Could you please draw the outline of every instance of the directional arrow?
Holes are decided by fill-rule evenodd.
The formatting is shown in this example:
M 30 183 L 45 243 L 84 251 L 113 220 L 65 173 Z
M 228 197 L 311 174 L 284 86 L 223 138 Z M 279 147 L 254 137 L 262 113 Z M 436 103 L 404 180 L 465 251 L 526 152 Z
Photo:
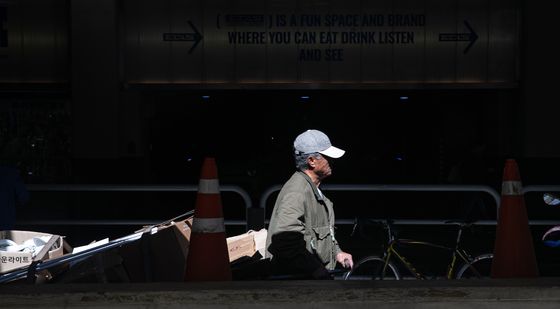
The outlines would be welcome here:
M 203 37 L 198 31 L 196 27 L 190 22 L 192 21 L 188 21 L 188 23 L 192 29 L 193 29 L 194 33 L 163 33 L 163 41 L 193 41 L 195 42 L 191 48 L 190 49 L 188 53 L 191 54 L 192 52 L 196 47 L 202 39 Z
M 468 28 L 469 32 L 470 33 L 440 33 L 439 36 L 439 41 L 447 42 L 450 41 L 470 41 L 469 45 L 467 46 L 463 52 L 464 54 L 468 52 L 468 51 L 473 45 L 478 38 L 478 36 L 475 32 L 470 26 L 468 22 L 465 19 L 464 23 L 467 28 Z

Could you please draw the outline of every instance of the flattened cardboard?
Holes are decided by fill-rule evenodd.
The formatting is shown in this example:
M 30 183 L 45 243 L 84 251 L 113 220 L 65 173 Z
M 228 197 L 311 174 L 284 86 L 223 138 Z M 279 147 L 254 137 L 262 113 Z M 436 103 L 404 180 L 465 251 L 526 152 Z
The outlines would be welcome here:
M 63 239 L 59 235 L 55 235 L 31 231 L 9 230 L 0 231 L 0 239 L 10 239 L 18 244 L 20 244 L 34 237 L 38 237 L 49 236 L 51 240 L 54 236 L 56 239 L 55 244 L 51 247 L 52 249 L 45 253 L 41 260 L 46 260 L 62 256 L 63 254 Z M 0 274 L 9 272 L 10 271 L 30 265 L 33 261 L 32 254 L 29 252 L 12 252 L 0 251 Z
M 186 265 L 186 259 L 188 252 L 192 221 L 192 217 L 182 221 L 174 222 L 168 225 L 162 226 L 157 228 L 157 232 L 153 234 L 147 232 L 138 240 L 119 248 L 119 253 L 123 259 L 123 265 L 129 277 L 130 282 L 177 282 L 184 281 L 184 276 Z

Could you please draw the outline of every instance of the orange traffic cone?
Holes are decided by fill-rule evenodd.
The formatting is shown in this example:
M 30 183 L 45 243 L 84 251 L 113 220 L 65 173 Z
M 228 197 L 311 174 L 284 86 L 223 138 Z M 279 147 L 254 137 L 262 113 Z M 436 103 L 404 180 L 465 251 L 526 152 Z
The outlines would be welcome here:
M 498 278 L 533 277 L 538 277 L 538 270 L 531 232 L 529 228 L 528 219 L 524 198 L 522 194 L 522 186 L 519 171 L 516 161 L 512 159 L 507 159 L 504 170 L 503 176 L 501 200 L 499 212 L 494 251 L 494 257 L 492 261 L 491 272 L 491 278 Z
M 185 281 L 227 281 L 232 280 L 232 276 L 229 259 L 223 215 L 216 164 L 214 158 L 205 158 L 202 168 L 197 195 L 189 248 L 186 264 Z

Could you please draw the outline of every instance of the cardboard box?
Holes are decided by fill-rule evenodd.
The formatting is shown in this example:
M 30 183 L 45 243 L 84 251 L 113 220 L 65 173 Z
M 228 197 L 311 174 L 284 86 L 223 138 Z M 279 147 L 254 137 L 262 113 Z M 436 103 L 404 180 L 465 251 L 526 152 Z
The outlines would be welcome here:
M 227 242 L 229 258 L 230 263 L 244 256 L 252 256 L 256 252 L 255 248 L 254 237 L 252 233 L 243 234 L 227 238 Z
M 251 230 L 243 234 L 227 238 L 228 251 L 230 263 L 235 261 L 240 258 L 245 256 L 252 257 L 257 251 L 262 252 L 261 255 L 264 256 L 264 247 L 266 239 L 266 229 L 262 229 L 259 231 L 255 231 Z
M 117 283 L 130 282 L 122 264 L 122 259 L 115 248 L 112 248 L 107 250 L 101 251 L 94 254 L 83 259 L 78 260 L 72 263 L 66 270 L 55 277 L 55 283 Z
M 162 226 L 158 226 L 155 233 L 145 232 L 141 238 L 118 249 L 118 251 L 123 260 L 123 265 L 128 275 L 130 282 L 179 282 L 184 281 L 184 277 L 186 266 L 186 260 L 188 253 L 192 223 L 192 217 L 181 221 L 175 222 Z
M 47 247 L 41 256 L 35 257 L 35 260 L 47 260 L 53 258 L 59 257 L 63 255 L 63 238 L 58 235 L 30 231 L 8 230 L 6 231 L 0 231 L 0 239 L 9 239 L 18 244 L 21 244 L 34 237 L 41 237 L 46 236 L 54 242 L 47 252 Z M 10 271 L 30 265 L 34 260 L 31 252 L 12 252 L 0 251 L 0 274 L 9 272 Z

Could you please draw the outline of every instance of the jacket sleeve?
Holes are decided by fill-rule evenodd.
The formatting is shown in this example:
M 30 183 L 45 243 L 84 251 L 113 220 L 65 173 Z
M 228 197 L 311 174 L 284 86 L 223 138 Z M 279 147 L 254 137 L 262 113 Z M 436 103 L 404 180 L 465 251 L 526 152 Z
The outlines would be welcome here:
M 317 257 L 307 250 L 304 237 L 305 231 L 305 208 L 304 196 L 299 193 L 288 193 L 277 203 L 278 210 L 277 221 L 274 235 L 272 235 L 269 250 L 275 258 L 283 262 L 290 263 L 293 268 L 299 271 L 311 274 L 319 268 L 323 266 Z
M 342 252 L 342 251 L 339 245 L 337 239 L 336 241 L 336 237 L 335 239 L 333 234 L 334 250 L 334 252 L 335 258 L 338 253 Z

